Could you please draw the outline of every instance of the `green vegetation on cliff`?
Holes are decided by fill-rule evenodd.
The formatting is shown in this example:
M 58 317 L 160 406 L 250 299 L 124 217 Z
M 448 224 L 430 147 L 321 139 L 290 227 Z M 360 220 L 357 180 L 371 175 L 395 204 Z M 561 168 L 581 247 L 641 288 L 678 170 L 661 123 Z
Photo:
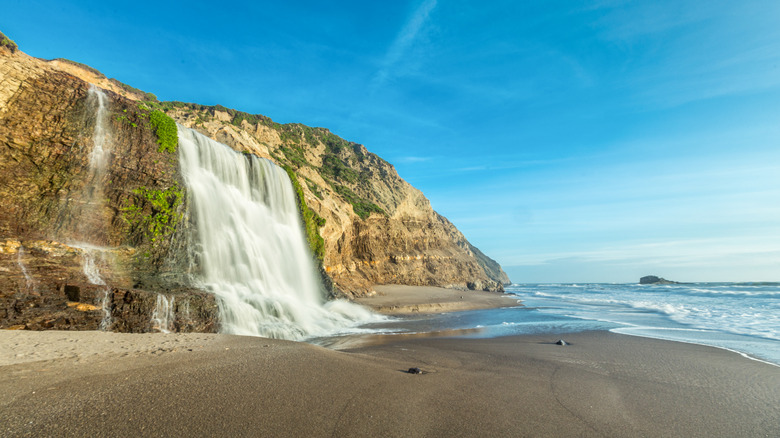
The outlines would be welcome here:
M 156 100 L 156 97 L 150 93 L 145 93 L 154 99 L 139 102 L 137 106 L 142 111 L 138 114 L 144 117 L 148 117 L 149 122 L 158 139 L 159 148 L 158 151 L 163 152 L 175 153 L 178 145 L 178 129 L 175 121 L 164 112 L 171 109 L 169 102 L 161 103 Z
M 0 47 L 5 47 L 9 49 L 12 53 L 15 53 L 18 49 L 18 47 L 16 43 L 1 32 L 0 33 Z
M 380 214 L 385 214 L 384 210 L 383 210 L 375 204 L 364 200 L 356 195 L 351 189 L 343 185 L 335 184 L 331 182 L 332 186 L 336 192 L 352 205 L 354 213 L 362 219 L 366 219 L 373 211 Z
M 294 188 L 298 202 L 298 206 L 304 225 L 308 242 L 313 253 L 320 262 L 324 259 L 324 240 L 319 232 L 319 228 L 325 225 L 325 219 L 321 217 L 307 206 L 302 189 L 295 173 L 289 166 L 283 166 Z
M 108 80 L 115 85 L 119 87 L 128 92 L 143 96 L 145 100 L 154 102 L 157 101 L 157 97 L 153 93 L 149 93 L 131 86 L 120 81 L 115 78 L 109 78 Z
M 143 102 L 146 106 L 162 111 L 184 111 L 196 117 L 195 125 L 215 120 L 218 111 L 224 115 L 219 116 L 222 124 L 240 127 L 245 122 L 251 125 L 260 125 L 270 128 L 278 134 L 281 144 L 275 149 L 270 149 L 269 152 L 275 162 L 283 166 L 288 166 L 293 170 L 308 167 L 315 169 L 339 196 L 352 205 L 354 213 L 362 219 L 369 217 L 371 213 L 386 214 L 384 209 L 371 200 L 371 193 L 369 169 L 376 163 L 389 164 L 380 158 L 368 152 L 360 145 L 343 139 L 324 128 L 314 128 L 298 123 L 280 124 L 263 115 L 252 114 L 228 108 L 221 105 L 210 106 L 172 101 L 174 102 Z M 320 150 L 325 146 L 321 166 L 314 165 L 306 158 L 309 151 Z M 323 199 L 321 188 L 307 178 L 307 186 L 318 198 Z M 230 119 L 223 118 L 226 113 Z
M 173 186 L 163 190 L 142 187 L 132 191 L 142 200 L 137 204 L 132 204 L 124 210 L 125 218 L 129 223 L 143 227 L 149 241 L 153 244 L 163 241 L 175 231 L 178 224 L 183 217 L 179 209 L 183 199 L 183 191 L 175 183 Z M 145 212 L 144 203 L 149 206 L 147 214 Z
M 178 130 L 175 121 L 165 113 L 159 110 L 153 110 L 150 114 L 150 122 L 153 127 L 158 138 L 159 152 L 168 151 L 166 152 L 174 153 L 178 144 Z

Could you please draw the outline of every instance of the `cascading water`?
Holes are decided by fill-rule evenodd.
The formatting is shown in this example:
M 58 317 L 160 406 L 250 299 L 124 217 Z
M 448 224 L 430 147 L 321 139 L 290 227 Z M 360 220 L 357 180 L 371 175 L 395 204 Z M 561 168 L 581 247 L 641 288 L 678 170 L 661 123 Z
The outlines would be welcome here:
M 90 154 L 89 173 L 89 183 L 85 189 L 84 205 L 80 214 L 80 219 L 77 233 L 80 239 L 85 242 L 99 238 L 105 233 L 101 212 L 104 206 L 103 195 L 103 181 L 107 171 L 110 155 L 111 140 L 106 126 L 108 99 L 104 92 L 94 85 L 90 85 L 87 100 L 90 107 L 94 108 L 96 119 L 92 137 L 93 143 L 93 148 Z M 82 257 L 82 268 L 85 275 L 91 284 L 104 286 L 98 303 L 103 310 L 104 316 L 100 324 L 100 330 L 107 330 L 111 324 L 111 315 L 109 307 L 109 299 L 110 289 L 101 275 L 96 263 L 95 254 L 100 252 L 102 257 L 102 249 L 89 243 L 80 243 L 75 245 L 83 250 Z
M 110 308 L 110 289 L 100 274 L 99 268 L 96 262 L 96 255 L 102 256 L 104 251 L 100 248 L 89 246 L 79 246 L 82 251 L 82 269 L 88 280 L 91 284 L 95 285 L 104 286 L 101 290 L 102 294 L 97 302 L 100 306 L 103 312 L 103 317 L 99 326 L 99 330 L 106 330 L 110 327 L 112 322 Z
M 175 298 L 173 296 L 169 298 L 165 295 L 159 294 L 156 301 L 156 305 L 152 315 L 151 324 L 152 322 L 152 328 L 158 330 L 163 333 L 169 333 L 174 330 L 175 314 L 174 308 Z
M 17 252 L 17 263 L 25 279 L 26 289 L 34 294 L 38 294 L 37 285 L 35 281 L 30 275 L 25 265 L 23 260 L 24 256 L 24 247 L 20 245 Z
M 92 173 L 93 187 L 102 189 L 102 180 L 107 168 L 108 161 L 110 156 L 110 146 L 111 144 L 106 127 L 107 111 L 107 105 L 108 99 L 104 92 L 94 85 L 90 85 L 88 92 L 88 101 L 90 105 L 95 107 L 96 117 L 95 126 L 93 132 L 93 148 L 90 157 L 90 172 Z
M 99 248 L 82 246 L 78 248 L 83 250 L 82 259 L 82 269 L 89 282 L 94 285 L 101 285 L 105 286 L 106 284 L 100 274 L 100 272 L 95 260 L 95 254 Z
M 301 225 L 294 192 L 286 172 L 266 159 L 241 154 L 188 128 L 179 125 L 179 145 L 182 173 L 192 200 L 200 250 L 203 285 L 215 294 L 220 304 L 223 331 L 227 333 L 293 339 L 331 334 L 352 326 L 380 318 L 364 308 L 342 300 L 325 301 Z

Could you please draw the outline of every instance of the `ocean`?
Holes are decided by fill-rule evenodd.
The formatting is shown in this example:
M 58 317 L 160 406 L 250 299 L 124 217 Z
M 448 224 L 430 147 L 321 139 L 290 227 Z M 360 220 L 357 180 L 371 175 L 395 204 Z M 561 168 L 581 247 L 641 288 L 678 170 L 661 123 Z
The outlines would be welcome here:
M 519 307 L 448 313 L 434 315 L 394 318 L 387 322 L 364 327 L 378 335 L 373 336 L 372 343 L 389 335 L 464 337 L 481 338 L 523 334 L 549 334 L 552 342 L 568 333 L 593 330 L 607 330 L 622 334 L 701 344 L 732 350 L 750 358 L 767 362 L 780 366 L 780 283 L 693 283 L 668 285 L 610 284 L 514 284 L 506 288 L 507 293 L 515 295 L 524 305 Z

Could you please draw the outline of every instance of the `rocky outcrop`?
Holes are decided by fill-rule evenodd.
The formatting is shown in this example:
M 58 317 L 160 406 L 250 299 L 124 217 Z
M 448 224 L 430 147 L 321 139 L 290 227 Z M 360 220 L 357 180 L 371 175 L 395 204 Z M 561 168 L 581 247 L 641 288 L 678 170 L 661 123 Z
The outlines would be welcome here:
M 118 260 L 129 258 L 134 250 L 126 247 L 103 251 L 98 254 L 84 254 L 87 250 L 45 240 L 0 240 L 0 328 L 26 329 L 97 330 L 105 320 L 106 329 L 121 332 L 145 332 L 159 330 L 187 332 L 216 332 L 218 328 L 218 307 L 213 295 L 196 289 L 176 288 L 149 290 L 111 286 L 122 284 L 116 276 Z M 93 285 L 83 270 L 84 257 L 93 257 L 96 268 L 106 275 L 106 285 Z M 166 319 L 165 327 L 154 321 L 155 317 Z M 170 305 L 161 316 L 160 302 Z
M 652 275 L 641 277 L 639 283 L 642 284 L 659 284 L 663 285 L 670 284 L 679 284 L 678 282 L 667 280 L 663 278 Z
M 352 297 L 370 294 L 374 284 L 432 285 L 469 290 L 500 291 L 509 280 L 497 263 L 480 252 L 445 218 L 436 213 L 421 192 L 399 177 L 393 166 L 359 145 L 339 138 L 323 128 L 312 128 L 297 124 L 280 125 L 263 116 L 251 115 L 220 107 L 207 107 L 193 104 L 142 102 L 148 95 L 105 78 L 93 69 L 63 60 L 43 61 L 4 46 L 0 48 L 0 310 L 0 327 L 96 329 L 109 315 L 112 329 L 122 331 L 154 330 L 151 316 L 161 299 L 175 303 L 169 316 L 174 330 L 216 331 L 217 306 L 212 296 L 190 286 L 196 263 L 188 242 L 193 230 L 176 152 L 161 148 L 149 117 L 153 109 L 164 111 L 182 123 L 236 149 L 268 158 L 294 171 L 307 205 L 320 217 L 316 222 L 324 243 L 321 259 L 322 270 L 337 293 Z M 107 171 L 98 178 L 87 170 L 94 141 L 95 111 L 88 97 L 90 82 L 100 86 L 108 97 L 107 120 L 114 148 Z M 99 264 L 102 286 L 84 272 L 89 258 Z M 99 178 L 100 192 L 94 187 Z
M 214 331 L 216 322 L 216 305 L 213 298 L 195 289 L 186 289 L 189 263 L 184 238 L 188 222 L 184 217 L 177 228 L 155 228 L 161 201 L 149 195 L 169 193 L 181 185 L 176 154 L 159 151 L 157 138 L 136 102 L 107 91 L 109 103 L 107 120 L 110 126 L 111 142 L 116 147 L 103 181 L 99 202 L 91 202 L 93 181 L 88 170 L 96 112 L 88 104 L 89 84 L 40 60 L 0 47 L 0 327 L 57 328 L 95 329 L 103 318 L 102 310 L 96 310 L 96 294 L 110 288 L 107 307 L 113 316 L 112 329 L 133 332 L 148 326 L 158 293 L 181 296 L 177 303 L 190 303 L 191 315 L 204 315 L 199 321 L 181 318 L 181 330 Z M 106 287 L 97 287 L 84 273 L 86 258 L 85 242 L 112 250 L 94 250 L 103 265 L 100 271 Z M 184 201 L 178 208 L 181 215 L 186 212 Z

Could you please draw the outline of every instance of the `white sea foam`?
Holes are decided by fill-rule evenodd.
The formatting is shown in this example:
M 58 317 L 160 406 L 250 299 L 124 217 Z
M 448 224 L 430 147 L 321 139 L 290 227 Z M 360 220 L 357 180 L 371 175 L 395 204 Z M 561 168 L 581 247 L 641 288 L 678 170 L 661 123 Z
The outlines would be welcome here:
M 631 332 L 644 331 L 653 336 L 668 338 L 736 349 L 756 357 L 766 358 L 780 363 L 780 284 L 747 285 L 724 283 L 717 284 L 699 283 L 687 285 L 642 286 L 634 285 L 523 285 L 508 288 L 509 292 L 518 294 L 524 301 L 525 305 L 539 308 L 537 312 L 602 322 L 608 322 L 621 325 L 617 330 Z

